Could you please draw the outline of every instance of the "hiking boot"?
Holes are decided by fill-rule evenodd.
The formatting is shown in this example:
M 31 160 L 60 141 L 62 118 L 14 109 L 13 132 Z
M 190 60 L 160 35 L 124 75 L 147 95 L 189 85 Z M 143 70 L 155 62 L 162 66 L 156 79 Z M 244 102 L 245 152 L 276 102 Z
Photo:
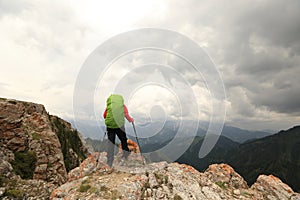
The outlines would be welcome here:
M 111 173 L 115 172 L 115 170 L 112 166 L 107 172 L 107 174 L 111 174 Z
M 113 161 L 109 162 L 107 162 L 107 165 L 110 167 L 112 167 L 113 163 Z

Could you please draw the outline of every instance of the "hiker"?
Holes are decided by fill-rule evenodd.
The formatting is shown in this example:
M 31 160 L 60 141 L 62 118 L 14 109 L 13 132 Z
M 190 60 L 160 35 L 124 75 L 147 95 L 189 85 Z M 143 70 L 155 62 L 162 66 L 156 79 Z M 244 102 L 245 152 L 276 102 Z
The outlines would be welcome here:
M 115 139 L 116 135 L 117 135 L 121 142 L 123 153 L 122 158 L 127 159 L 129 155 L 129 149 L 127 143 L 127 139 L 124 126 L 125 124 L 125 118 L 130 122 L 134 122 L 134 119 L 129 115 L 127 107 L 125 106 L 123 97 L 121 95 L 113 94 L 112 95 L 111 94 L 107 100 L 107 102 L 106 109 L 103 115 L 107 129 L 107 132 L 109 141 L 107 153 L 107 164 L 111 167 L 113 163 L 114 157 L 114 151 Z

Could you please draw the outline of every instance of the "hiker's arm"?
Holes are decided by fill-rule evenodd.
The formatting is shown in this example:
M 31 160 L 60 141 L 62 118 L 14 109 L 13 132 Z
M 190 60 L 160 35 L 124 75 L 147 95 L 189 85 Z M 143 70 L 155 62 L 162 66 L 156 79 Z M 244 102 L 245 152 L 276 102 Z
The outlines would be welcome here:
M 133 122 L 135 120 L 129 115 L 127 107 L 124 105 L 124 113 L 126 118 L 129 122 Z
M 103 114 L 104 120 L 106 118 L 107 110 L 106 108 Z

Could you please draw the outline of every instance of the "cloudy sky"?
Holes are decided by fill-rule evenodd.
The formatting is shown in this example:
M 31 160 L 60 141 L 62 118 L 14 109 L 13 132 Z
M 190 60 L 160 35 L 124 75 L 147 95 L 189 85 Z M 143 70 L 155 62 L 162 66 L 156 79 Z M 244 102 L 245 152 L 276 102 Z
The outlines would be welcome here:
M 211 60 L 223 81 L 226 97 L 223 102 L 226 108 L 225 122 L 238 127 L 257 130 L 268 129 L 276 130 L 285 129 L 300 123 L 300 0 L 278 0 L 242 1 L 236 0 L 228 2 L 213 0 L 208 1 L 196 0 L 182 1 L 172 0 L 96 1 L 98 0 L 82 1 L 52 0 L 47 1 L 27 0 L 0 0 L 0 61 L 1 65 L 0 82 L 0 96 L 44 104 L 50 113 L 69 119 L 74 117 L 74 93 L 78 79 L 83 74 L 82 69 L 99 46 L 117 35 L 142 28 L 154 28 L 170 30 L 183 35 L 197 43 Z M 113 61 L 110 66 L 101 66 L 102 73 L 97 74 L 97 80 L 92 88 L 94 102 L 80 104 L 80 119 L 100 120 L 100 113 L 105 107 L 105 98 L 116 89 L 125 93 L 125 100 L 132 114 L 138 122 L 138 117 L 156 117 L 165 116 L 176 119 L 194 116 L 194 101 L 198 110 L 196 114 L 200 120 L 207 120 L 211 115 L 213 102 L 221 102 L 207 86 L 207 79 L 194 73 L 182 60 L 170 52 L 144 50 L 130 53 Z M 142 38 L 132 38 L 121 42 L 123 46 L 131 45 Z M 93 112 L 86 111 L 91 105 L 93 105 Z M 168 38 L 160 38 L 163 44 Z M 83 95 L 80 101 L 85 100 Z M 108 51 L 116 51 L 112 48 Z M 89 78 L 85 77 L 88 83 Z

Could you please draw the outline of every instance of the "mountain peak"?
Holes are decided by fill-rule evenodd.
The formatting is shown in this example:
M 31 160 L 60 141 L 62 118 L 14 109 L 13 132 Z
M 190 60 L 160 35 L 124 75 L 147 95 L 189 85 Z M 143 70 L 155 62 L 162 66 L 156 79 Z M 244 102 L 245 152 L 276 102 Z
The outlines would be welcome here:
M 82 199 L 267 199 L 300 199 L 300 194 L 296 193 L 279 179 L 273 176 L 260 175 L 256 183 L 249 187 L 243 178 L 230 166 L 226 164 L 216 164 L 210 165 L 206 171 L 202 173 L 188 165 L 175 163 L 160 162 L 143 165 L 139 162 L 132 164 L 135 160 L 131 159 L 125 164 L 120 164 L 117 156 L 114 168 L 110 168 L 106 163 L 106 157 L 105 153 L 93 153 L 78 167 L 69 172 L 68 182 L 53 191 L 51 197 L 54 200 L 67 197 L 71 199 L 81 198 Z

